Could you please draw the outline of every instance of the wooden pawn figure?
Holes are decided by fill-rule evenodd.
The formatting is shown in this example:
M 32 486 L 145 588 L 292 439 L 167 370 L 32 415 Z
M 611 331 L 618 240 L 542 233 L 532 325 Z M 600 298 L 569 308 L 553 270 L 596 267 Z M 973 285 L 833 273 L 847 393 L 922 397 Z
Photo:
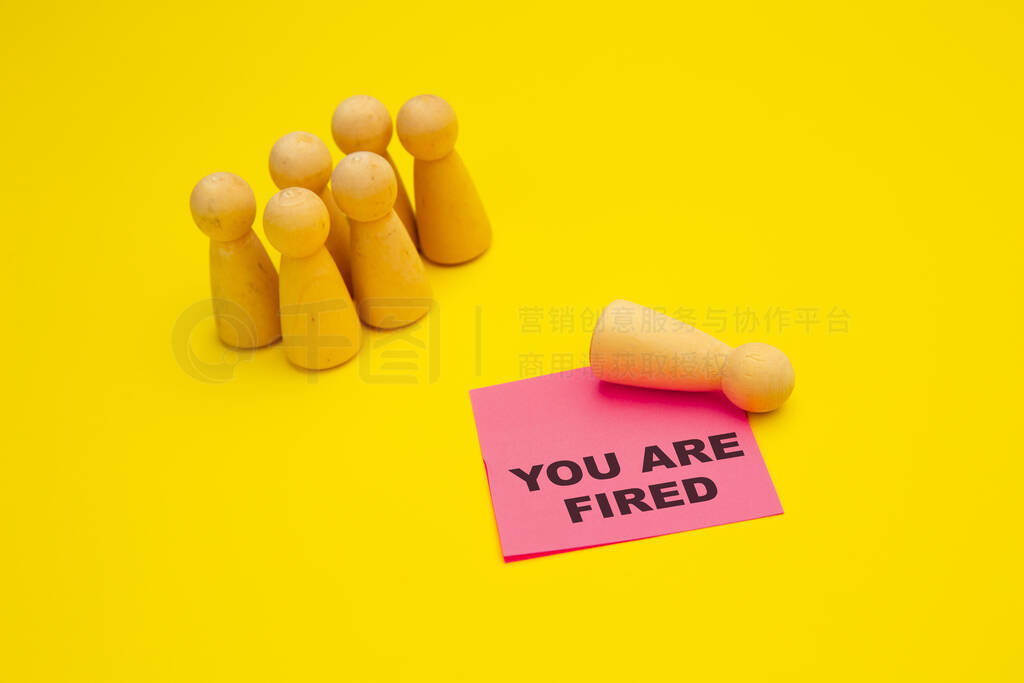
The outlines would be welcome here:
M 393 209 L 397 191 L 397 181 L 391 165 L 383 157 L 371 152 L 356 152 L 343 158 L 333 172 L 332 187 L 338 204 L 349 217 L 352 228 L 352 272 L 355 298 L 361 319 L 368 325 L 379 328 L 397 328 L 413 323 L 429 311 L 432 295 L 423 264 L 404 226 Z
M 204 177 L 196 184 L 190 196 L 190 208 L 195 223 L 210 239 L 209 262 L 213 308 L 219 337 L 226 345 L 238 348 L 257 348 L 271 343 L 282 337 L 278 312 L 278 275 L 264 247 L 252 229 L 256 213 L 256 202 L 253 192 L 244 179 L 231 173 L 219 172 Z
M 335 109 L 332 119 L 332 135 L 337 145 L 345 155 L 361 151 L 367 151 L 375 153 L 387 160 L 395 173 L 397 184 L 397 195 L 394 208 L 395 212 L 406 228 L 414 245 L 418 247 L 417 224 L 413 206 L 397 168 L 387 149 L 393 133 L 393 127 L 390 115 L 383 103 L 373 97 L 365 95 L 355 95 L 341 102 Z
M 406 102 L 399 111 L 396 122 L 397 133 L 403 146 L 414 158 L 414 187 L 420 244 L 423 253 L 429 260 L 441 264 L 458 264 L 474 259 L 488 249 L 491 243 L 491 227 L 481 201 L 467 169 L 454 147 L 458 130 L 455 113 L 446 101 L 434 95 L 420 95 Z
M 286 355 L 293 364 L 306 369 L 320 370 L 340 365 L 357 354 L 361 341 L 361 326 L 348 290 L 334 261 L 325 247 L 330 228 L 328 209 L 315 193 L 305 188 L 292 187 L 280 191 L 271 198 L 264 211 L 264 228 L 270 242 L 282 253 L 280 283 L 281 321 Z
M 301 187 L 316 193 L 324 203 L 330 215 L 330 231 L 325 244 L 347 285 L 351 288 L 350 263 L 350 228 L 347 218 L 337 205 L 328 185 L 333 163 L 328 146 L 316 135 L 298 130 L 288 134 L 276 141 L 271 150 L 269 161 L 270 174 L 277 187 L 282 190 L 291 187 Z
M 733 348 L 701 330 L 649 308 L 624 300 L 615 300 L 604 309 L 594 329 L 590 350 L 591 370 L 597 378 L 614 383 L 668 390 L 699 391 L 721 390 L 732 403 L 749 412 L 768 412 L 781 406 L 792 392 L 795 382 L 794 369 L 783 351 L 767 344 L 749 343 Z

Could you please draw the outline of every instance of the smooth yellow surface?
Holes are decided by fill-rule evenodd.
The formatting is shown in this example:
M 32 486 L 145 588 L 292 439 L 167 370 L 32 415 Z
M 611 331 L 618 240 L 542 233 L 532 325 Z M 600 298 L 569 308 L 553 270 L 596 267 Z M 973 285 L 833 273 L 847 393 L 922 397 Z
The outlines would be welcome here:
M 0 680 L 17 682 L 288 681 L 1009 681 L 1021 678 L 1020 350 L 1024 8 L 1017 2 L 866 2 L 631 4 L 627 5 L 330 3 L 14 4 L 5 9 L 2 31 L 4 264 L 4 440 L 0 464 Z M 501 558 L 466 390 L 586 361 L 590 325 L 602 305 L 619 297 L 694 312 L 693 322 L 732 346 L 758 340 L 786 349 L 800 385 L 780 411 L 751 419 L 786 513 L 772 518 L 504 565 Z M 302 373 L 288 363 L 279 344 L 254 353 L 221 347 L 207 308 L 207 245 L 188 214 L 189 189 L 210 171 L 233 171 L 251 182 L 261 208 L 275 190 L 265 166 L 271 144 L 287 131 L 308 130 L 327 140 L 332 108 L 349 94 L 372 93 L 392 111 L 421 91 L 441 94 L 459 114 L 459 147 L 494 225 L 494 246 L 480 259 L 455 269 L 426 265 L 438 304 L 411 329 L 367 333 L 362 355 L 334 371 Z M 425 338 L 436 367 L 421 359 L 409 385 L 386 381 L 381 357 L 411 331 Z M 390 150 L 404 176 L 412 179 L 410 158 L 394 140 Z M 733 316 L 755 310 L 756 330 Z M 193 356 L 178 353 L 190 330 Z

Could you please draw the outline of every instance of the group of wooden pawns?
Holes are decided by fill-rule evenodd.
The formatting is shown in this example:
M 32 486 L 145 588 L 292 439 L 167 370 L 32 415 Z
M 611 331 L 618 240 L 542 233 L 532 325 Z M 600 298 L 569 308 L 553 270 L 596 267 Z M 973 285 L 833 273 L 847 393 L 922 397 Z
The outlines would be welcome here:
M 281 253 L 280 277 L 252 227 L 256 213 L 255 196 L 246 181 L 231 173 L 215 173 L 201 179 L 192 191 L 190 205 L 194 221 L 210 239 L 211 290 L 218 333 L 223 343 L 236 348 L 258 348 L 283 338 L 287 358 L 298 367 L 316 370 L 338 366 L 358 354 L 362 324 L 385 330 L 409 325 L 429 312 L 432 294 L 419 253 L 432 262 L 451 265 L 470 261 L 485 252 L 491 244 L 491 227 L 472 180 L 455 148 L 457 121 L 450 104 L 433 94 L 414 97 L 402 106 L 394 123 L 402 145 L 414 158 L 415 211 L 387 149 L 392 135 L 392 118 L 383 103 L 359 94 L 340 103 L 334 111 L 331 134 L 345 156 L 334 169 L 328 146 L 314 134 L 296 131 L 277 140 L 270 153 L 269 171 L 280 190 L 266 203 L 263 220 L 267 238 Z M 793 391 L 795 379 L 791 361 L 776 347 L 755 342 L 732 348 L 696 328 L 638 304 L 617 299 L 603 310 L 591 340 L 590 361 L 594 376 L 604 381 L 650 388 L 691 391 L 721 390 L 736 406 L 751 412 L 767 412 L 779 407 Z
M 451 106 L 438 96 L 422 95 L 407 101 L 398 112 L 396 127 L 402 145 L 414 158 L 415 211 L 387 150 L 392 134 L 392 120 L 385 106 L 373 97 L 361 95 L 346 99 L 333 111 L 332 137 L 346 155 L 333 170 L 330 150 L 320 138 L 308 132 L 293 132 L 277 140 L 270 152 L 269 171 L 280 191 L 269 199 L 262 216 L 267 239 L 281 252 L 280 277 L 253 229 L 257 204 L 250 186 L 237 175 L 221 172 L 203 177 L 191 192 L 190 205 L 195 224 L 210 238 L 210 269 L 213 306 L 219 337 L 225 344 L 238 348 L 258 348 L 282 338 L 287 359 L 299 367 L 316 370 L 338 366 L 359 353 L 362 324 L 387 330 L 411 324 L 429 312 L 432 294 L 420 255 L 438 264 L 460 264 L 478 257 L 491 245 L 491 227 L 473 183 L 455 147 L 458 121 Z

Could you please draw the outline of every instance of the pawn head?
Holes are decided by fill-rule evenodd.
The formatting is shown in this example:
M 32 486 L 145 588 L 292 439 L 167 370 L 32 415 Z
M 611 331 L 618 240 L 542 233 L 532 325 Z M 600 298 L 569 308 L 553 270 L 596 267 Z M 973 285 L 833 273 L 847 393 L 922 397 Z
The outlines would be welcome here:
M 326 185 L 330 177 L 332 162 L 331 154 L 326 144 L 318 137 L 310 133 L 300 131 L 289 133 L 276 141 L 270 153 L 269 168 L 272 179 L 278 188 L 300 187 L 319 193 Z
M 190 197 L 190 207 L 193 218 L 200 230 L 215 241 L 232 241 L 243 237 L 251 227 L 256 215 L 256 201 L 252 190 L 245 180 L 235 174 L 224 172 L 217 172 L 202 178 L 195 186 Z
M 283 255 L 295 258 L 309 256 L 325 244 L 330 228 L 330 220 L 328 211 L 322 200 L 310 190 L 298 187 L 290 187 L 275 194 L 268 202 L 263 215 L 264 228 L 268 239 Z
M 787 356 L 780 350 L 770 345 L 761 343 L 748 343 L 735 348 L 727 357 L 722 370 L 722 390 L 732 403 L 745 410 L 751 412 L 769 412 L 781 406 L 793 391 L 795 380 L 794 370 Z
M 446 101 L 436 95 L 421 95 L 411 99 L 404 104 L 397 115 L 396 125 L 399 138 L 405 149 L 417 159 L 432 160 L 443 158 L 453 150 L 458 132 L 458 125 L 454 110 Z
M 332 178 L 332 190 L 336 201 L 342 211 L 355 221 L 367 222 L 385 217 L 392 211 L 397 195 L 397 180 L 390 163 L 382 157 L 372 152 L 355 152 L 342 159 L 335 169 Z
M 383 155 L 392 137 L 393 129 L 391 118 L 385 106 L 379 100 L 367 95 L 356 95 L 345 100 L 336 107 L 332 119 L 332 135 L 337 145 L 344 153 L 349 154 L 360 151 L 368 151 Z

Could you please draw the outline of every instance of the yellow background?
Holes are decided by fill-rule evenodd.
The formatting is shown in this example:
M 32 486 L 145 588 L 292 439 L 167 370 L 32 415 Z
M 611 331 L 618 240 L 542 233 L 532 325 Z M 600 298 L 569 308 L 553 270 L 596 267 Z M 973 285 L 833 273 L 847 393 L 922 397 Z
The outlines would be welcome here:
M 1015 2 L 589 3 L 569 7 L 556 3 L 206 3 L 20 3 L 6 7 L 0 32 L 3 154 L 5 385 L 0 510 L 0 681 L 845 680 L 1018 680 L 1021 673 L 1020 350 L 1023 9 Z M 240 356 L 220 348 L 203 305 L 208 294 L 207 241 L 190 220 L 187 199 L 194 182 L 211 171 L 230 170 L 249 180 L 261 206 L 274 191 L 265 164 L 274 139 L 298 128 L 330 140 L 330 112 L 347 95 L 373 93 L 394 113 L 405 99 L 425 91 L 447 97 L 460 117 L 459 145 L 495 226 L 494 247 L 484 258 L 460 268 L 428 267 L 436 299 L 438 381 L 398 385 L 370 381 L 358 362 L 315 376 L 290 368 L 279 346 Z M 505 565 L 501 558 L 467 393 L 473 387 L 518 379 L 528 361 L 584 363 L 588 340 L 580 318 L 618 296 L 673 311 L 727 311 L 726 342 L 773 342 L 794 359 L 798 388 L 783 410 L 751 420 L 786 512 L 778 517 Z M 733 311 L 817 310 L 817 325 L 739 331 Z M 227 382 L 202 381 L 176 361 L 172 331 L 183 318 L 196 355 L 233 373 Z M 572 332 L 551 329 L 550 309 L 570 307 L 577 322 Z M 390 148 L 409 184 L 412 163 L 395 138 Z M 846 331 L 827 329 L 833 308 L 848 313 Z M 539 334 L 525 323 L 537 307 L 545 314 Z

